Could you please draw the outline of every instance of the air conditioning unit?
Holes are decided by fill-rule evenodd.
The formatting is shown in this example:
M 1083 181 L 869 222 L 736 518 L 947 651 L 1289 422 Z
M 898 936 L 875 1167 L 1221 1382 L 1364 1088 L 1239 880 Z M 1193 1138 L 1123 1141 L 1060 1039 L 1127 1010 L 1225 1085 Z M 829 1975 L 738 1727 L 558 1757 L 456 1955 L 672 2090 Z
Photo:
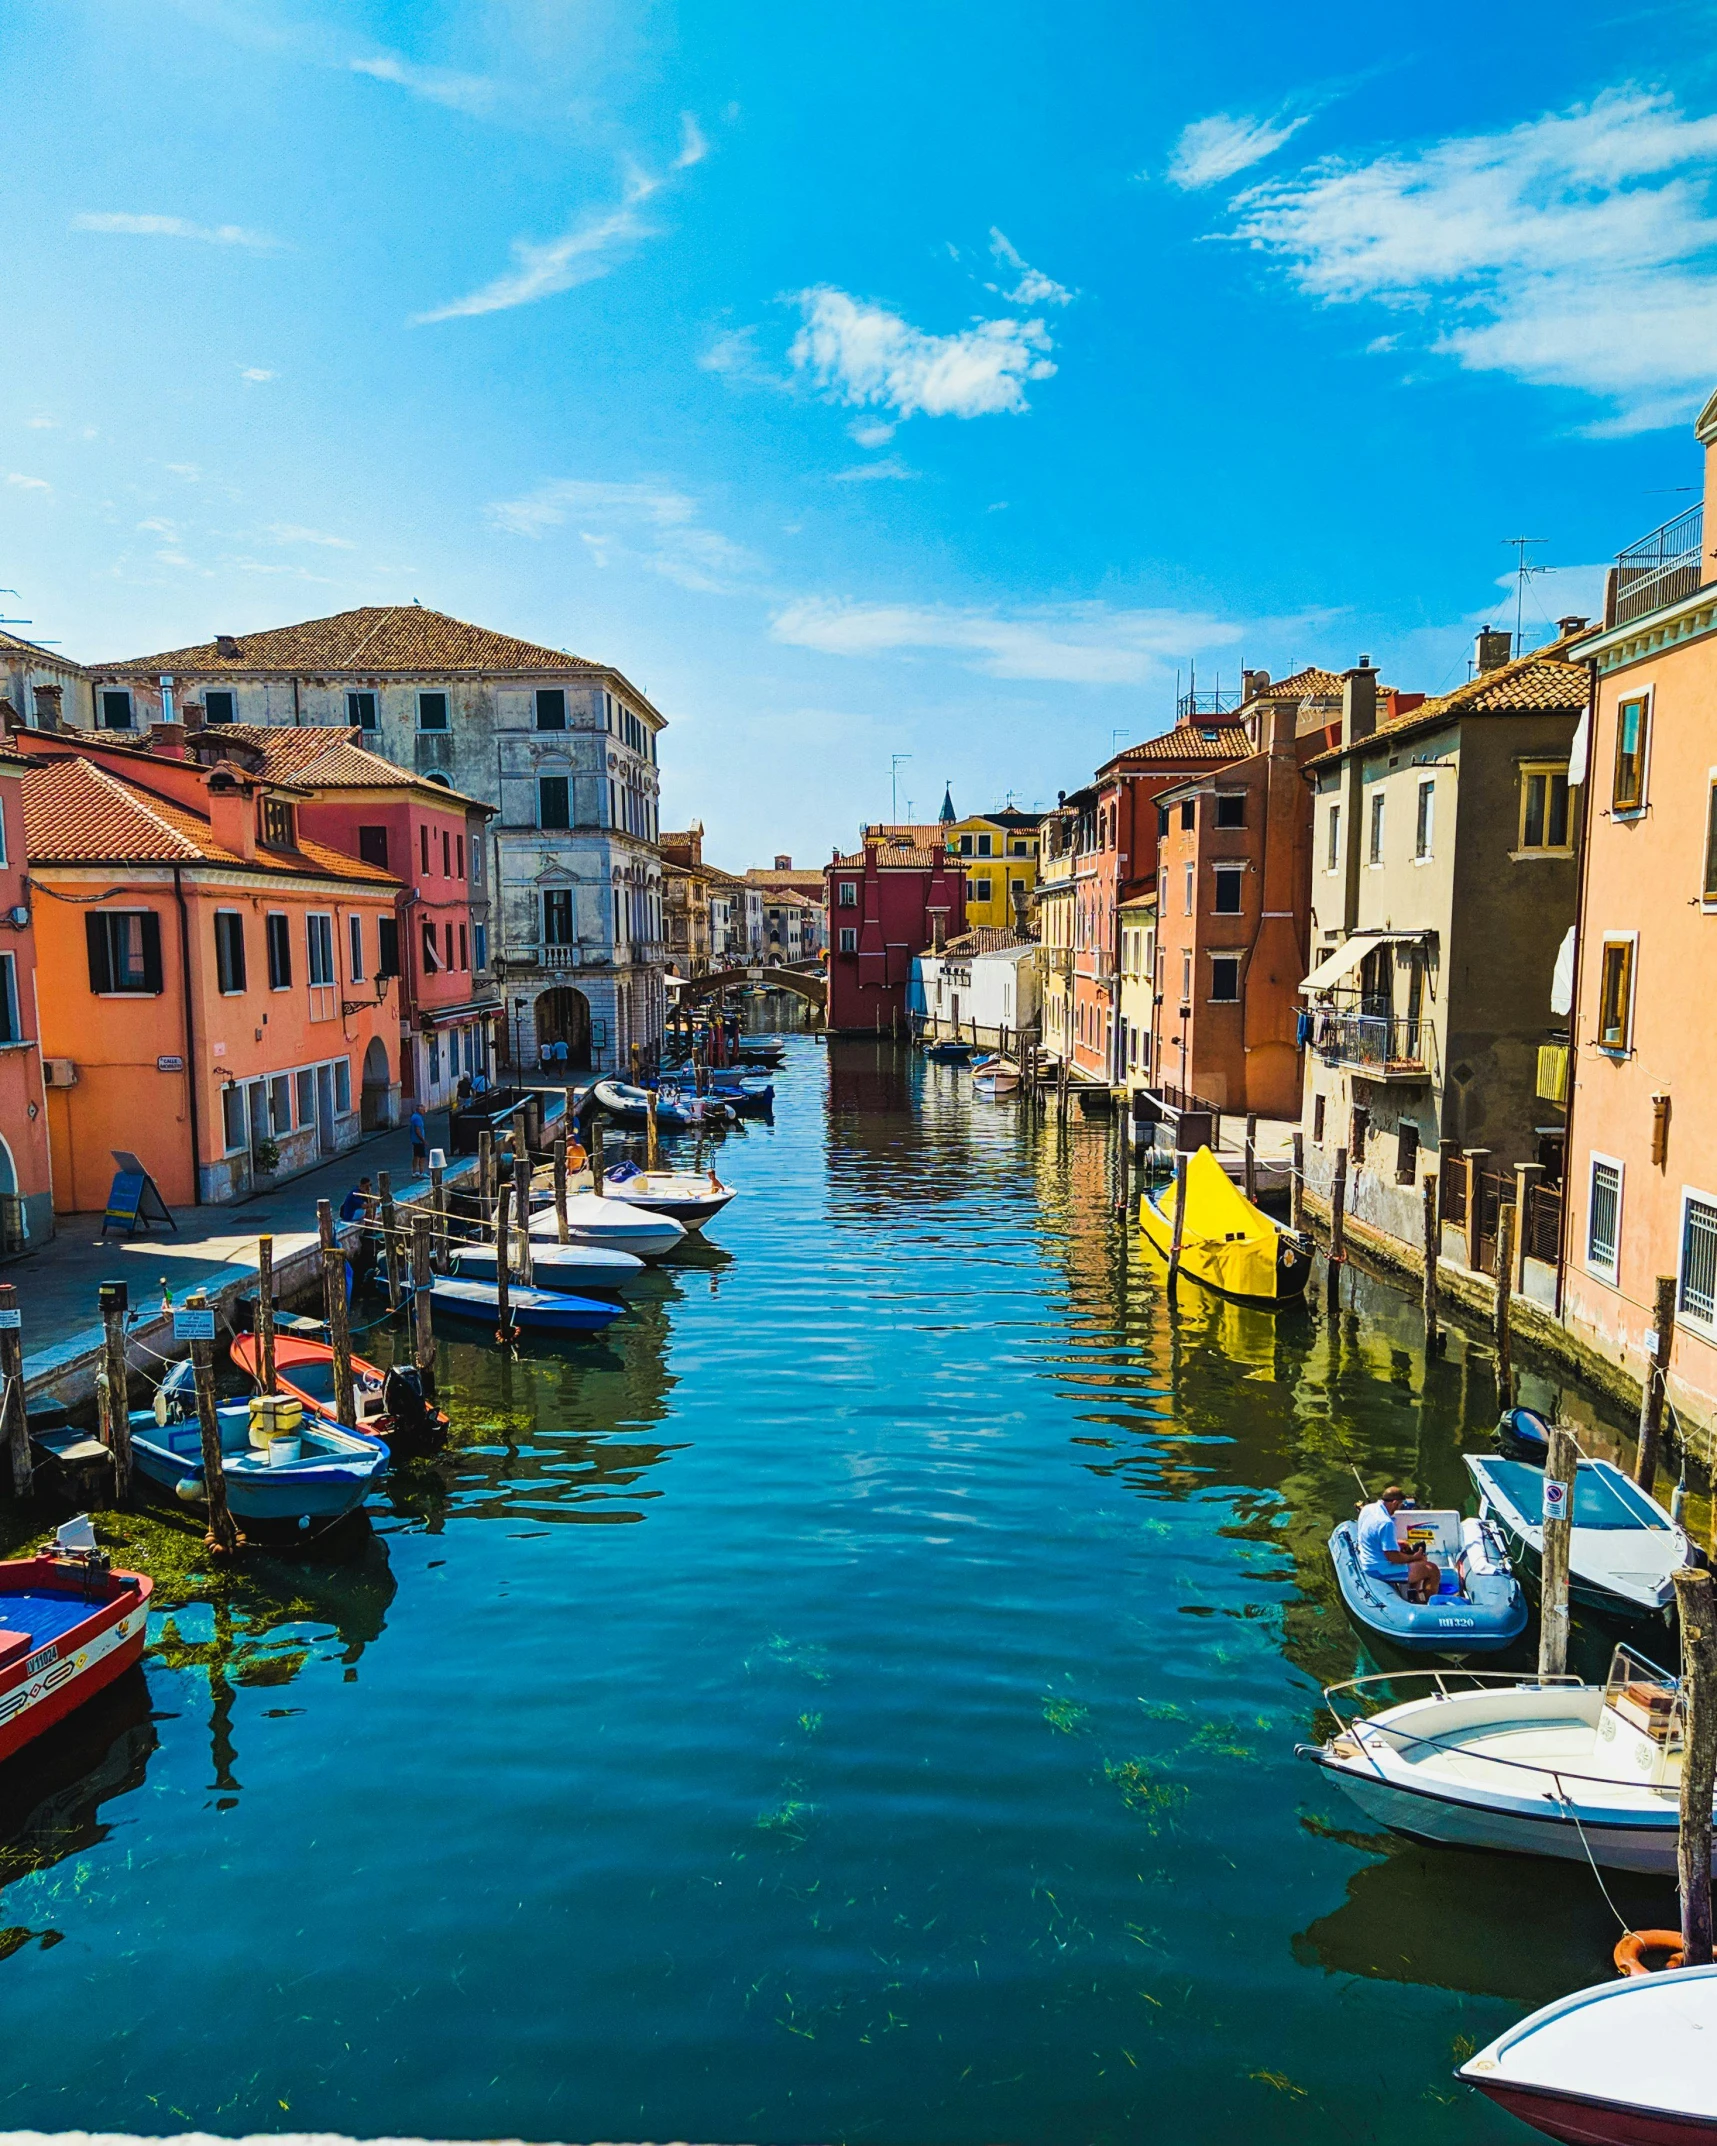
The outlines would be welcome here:
M 67 1058 L 48 1058 L 43 1061 L 44 1085 L 49 1088 L 69 1088 L 77 1083 L 78 1075 L 75 1062 Z

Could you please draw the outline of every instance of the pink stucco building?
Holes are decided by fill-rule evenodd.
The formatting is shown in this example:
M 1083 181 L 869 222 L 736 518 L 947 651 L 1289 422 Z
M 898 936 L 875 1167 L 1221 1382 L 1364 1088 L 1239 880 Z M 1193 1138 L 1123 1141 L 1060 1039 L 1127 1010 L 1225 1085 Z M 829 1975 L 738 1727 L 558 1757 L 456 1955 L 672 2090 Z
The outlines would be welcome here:
M 897 1026 L 904 1032 L 913 957 L 964 929 L 965 879 L 957 856 L 951 858 L 939 830 L 924 830 L 922 847 L 882 840 L 881 830 L 867 829 L 861 851 L 845 857 L 837 851 L 824 873 L 830 936 L 827 1024 L 832 1032 L 886 1032 Z

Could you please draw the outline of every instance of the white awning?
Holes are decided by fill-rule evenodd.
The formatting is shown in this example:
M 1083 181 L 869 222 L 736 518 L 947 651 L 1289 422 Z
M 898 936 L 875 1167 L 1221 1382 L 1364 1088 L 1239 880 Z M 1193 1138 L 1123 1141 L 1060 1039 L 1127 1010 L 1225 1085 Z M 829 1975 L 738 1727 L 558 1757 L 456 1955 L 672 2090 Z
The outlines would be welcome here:
M 1551 990 L 1551 1011 L 1554 1016 L 1567 1017 L 1572 1011 L 1576 933 L 1576 926 L 1570 925 L 1559 948 L 1554 966 Z
M 1589 706 L 1582 711 L 1572 742 L 1567 777 L 1569 788 L 1579 787 L 1586 782 L 1589 750 L 1591 711 Z
M 1300 989 L 1302 993 L 1328 990 L 1355 969 L 1374 948 L 1387 942 L 1381 934 L 1354 934 L 1327 955 L 1302 982 Z

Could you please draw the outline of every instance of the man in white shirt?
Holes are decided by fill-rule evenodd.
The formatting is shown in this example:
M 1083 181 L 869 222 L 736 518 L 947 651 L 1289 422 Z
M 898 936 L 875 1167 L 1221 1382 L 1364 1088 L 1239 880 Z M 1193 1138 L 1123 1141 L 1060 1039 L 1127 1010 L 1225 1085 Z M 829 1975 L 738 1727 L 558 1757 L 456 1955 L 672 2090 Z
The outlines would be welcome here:
M 1370 1577 L 1401 1585 L 1411 1599 L 1423 1602 L 1433 1598 L 1440 1584 L 1439 1568 L 1418 1548 L 1404 1548 L 1398 1543 L 1395 1514 L 1407 1502 L 1399 1484 L 1388 1484 L 1378 1499 L 1362 1507 L 1356 1525 L 1360 1570 Z

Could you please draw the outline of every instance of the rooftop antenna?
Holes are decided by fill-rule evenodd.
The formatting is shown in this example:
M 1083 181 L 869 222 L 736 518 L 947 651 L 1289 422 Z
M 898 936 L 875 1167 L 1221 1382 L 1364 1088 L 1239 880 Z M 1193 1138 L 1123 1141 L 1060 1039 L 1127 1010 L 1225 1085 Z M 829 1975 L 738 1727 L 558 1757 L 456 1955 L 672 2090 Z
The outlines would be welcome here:
M 898 815 L 898 767 L 913 757 L 910 753 L 896 753 L 891 756 L 891 812 L 895 824 L 899 824 Z
M 1545 543 L 1549 540 L 1517 536 L 1503 540 L 1504 544 L 1517 549 L 1516 579 L 1517 583 L 1517 613 L 1514 640 L 1514 653 L 1517 658 L 1521 652 L 1524 590 L 1528 577 L 1544 569 L 1529 562 L 1527 558 L 1528 547 Z

